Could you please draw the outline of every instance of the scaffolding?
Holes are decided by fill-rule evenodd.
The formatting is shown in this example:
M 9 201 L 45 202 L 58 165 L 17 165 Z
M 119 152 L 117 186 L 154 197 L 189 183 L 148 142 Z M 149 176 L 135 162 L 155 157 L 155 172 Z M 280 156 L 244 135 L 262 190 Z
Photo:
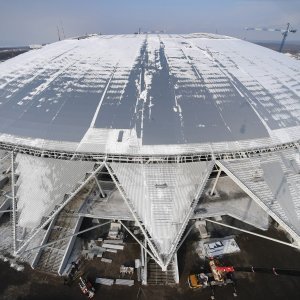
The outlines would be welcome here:
M 262 176 L 263 163 L 267 162 L 281 164 L 283 180 L 298 182 L 300 176 L 299 147 L 294 145 L 277 151 L 260 152 L 255 155 L 232 159 L 232 157 L 224 156 L 220 157 L 212 156 L 213 160 L 203 160 L 192 159 L 193 163 L 181 158 L 173 160 L 168 158 L 157 160 L 153 158 L 146 160 L 139 160 L 135 165 L 133 160 L 113 162 L 109 161 L 106 156 L 102 161 L 95 162 L 91 171 L 86 174 L 85 178 L 74 186 L 73 190 L 64 196 L 61 201 L 43 220 L 24 240 L 18 239 L 18 202 L 16 190 L 16 179 L 21 175 L 16 173 L 16 152 L 11 152 L 11 191 L 12 207 L 11 211 L 13 246 L 14 255 L 19 256 L 29 251 L 27 246 L 36 237 L 39 232 L 54 220 L 86 184 L 92 180 L 99 191 L 99 196 L 103 198 L 107 196 L 97 177 L 105 168 L 111 179 L 131 214 L 133 219 L 141 230 L 147 246 L 135 236 L 123 222 L 122 217 L 118 220 L 162 270 L 167 270 L 174 257 L 191 230 L 192 226 L 187 229 L 187 223 L 198 215 L 195 211 L 196 206 L 201 208 L 200 199 L 209 177 L 214 170 L 216 177 L 210 183 L 211 188 L 207 193 L 213 198 L 222 171 L 235 183 L 287 232 L 294 239 L 296 249 L 299 244 L 300 228 L 295 227 L 283 213 L 278 207 L 278 195 L 274 195 L 266 177 Z M 200 163 L 205 165 L 204 173 L 197 179 L 198 187 L 188 205 L 189 208 L 180 223 L 173 219 L 177 229 L 176 236 L 171 242 L 168 252 L 162 251 L 161 247 L 155 242 L 158 237 L 141 214 L 141 209 L 150 209 L 136 202 L 135 194 L 144 196 L 148 202 L 157 197 L 155 193 L 159 192 L 163 201 L 167 199 L 166 191 L 175 183 L 173 187 L 188 183 L 181 177 L 177 177 L 169 170 L 183 170 L 190 164 L 194 167 Z M 256 182 L 254 186 L 258 187 L 257 178 L 253 174 L 259 173 L 259 182 L 263 182 L 265 190 L 269 189 L 268 200 L 271 204 L 267 205 L 265 192 L 262 194 L 248 183 L 255 177 Z M 294 202 L 297 209 L 299 200 L 299 188 L 297 184 L 294 189 L 290 191 L 291 195 L 289 201 Z M 149 170 L 156 176 L 157 181 L 150 181 Z M 142 177 L 143 186 L 139 186 L 135 178 Z M 188 177 L 192 178 L 192 169 L 186 169 Z M 180 197 L 187 201 L 186 197 L 183 193 Z M 78 157 L 73 156 L 73 161 L 77 161 Z M 124 181 L 124 177 L 128 179 L 128 182 Z M 247 175 L 250 170 L 252 175 Z M 136 191 L 130 189 L 136 187 Z M 132 187 L 128 185 L 131 181 Z M 244 168 L 248 172 L 243 172 Z M 175 194 L 171 194 L 173 199 Z M 175 201 L 173 205 L 178 205 Z M 300 212 L 296 210 L 297 215 Z M 55 243 L 55 239 L 51 241 Z

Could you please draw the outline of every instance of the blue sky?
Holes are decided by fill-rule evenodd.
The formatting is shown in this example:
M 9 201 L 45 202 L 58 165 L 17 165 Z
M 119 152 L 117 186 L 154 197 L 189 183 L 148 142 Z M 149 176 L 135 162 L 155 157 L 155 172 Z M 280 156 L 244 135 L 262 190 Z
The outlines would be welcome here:
M 63 25 L 66 37 L 76 36 L 88 33 L 95 33 L 99 32 L 106 34 L 133 33 L 140 27 L 143 31 L 164 30 L 169 33 L 210 32 L 224 34 L 252 40 L 281 40 L 280 33 L 251 32 L 243 30 L 244 26 L 257 27 L 261 26 L 270 27 L 285 27 L 286 22 L 291 22 L 294 27 L 300 29 L 300 0 L 212 0 L 206 1 L 196 0 L 76 0 L 0 0 L 0 46 L 11 46 L 50 42 L 57 40 L 57 27 Z M 288 36 L 289 41 L 296 40 L 300 41 L 300 32 Z

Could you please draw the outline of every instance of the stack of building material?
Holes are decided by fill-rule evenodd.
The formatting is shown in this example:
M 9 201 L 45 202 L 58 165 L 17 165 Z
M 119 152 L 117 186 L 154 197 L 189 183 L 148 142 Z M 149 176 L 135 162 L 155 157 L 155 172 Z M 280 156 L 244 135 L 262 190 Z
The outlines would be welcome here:
M 102 246 L 104 248 L 119 250 L 123 250 L 124 248 L 124 246 L 122 245 L 113 244 L 103 243 Z
M 107 239 L 103 241 L 104 243 L 117 244 L 123 244 L 123 239 L 117 239 L 113 240 L 111 239 Z
M 115 253 L 117 253 L 117 250 L 113 249 L 106 249 L 106 252 Z
M 122 276 L 129 275 L 133 275 L 134 271 L 134 268 L 132 267 L 126 267 L 123 265 L 121 265 L 120 268 L 120 273 Z
M 206 221 L 202 220 L 200 221 L 196 221 L 195 224 L 195 228 L 197 228 L 199 232 L 201 239 L 205 239 L 210 237 L 210 235 L 207 231 L 206 226 Z
M 102 257 L 103 253 L 107 250 L 105 248 L 98 246 L 94 240 L 91 240 L 88 244 L 88 248 L 87 250 L 83 250 L 82 253 L 85 257 L 89 259 L 93 259 L 95 257 Z
M 104 285 L 110 286 L 114 284 L 114 280 L 113 279 L 101 278 L 96 278 L 95 283 L 96 283 Z
M 101 261 L 107 263 L 112 263 L 112 259 L 102 258 L 101 257 Z
M 133 286 L 134 284 L 134 280 L 120 279 L 116 279 L 115 284 L 118 285 Z
M 112 222 L 110 225 L 110 229 L 108 234 L 108 238 L 111 239 L 119 239 L 120 235 L 121 228 L 121 224 L 116 222 Z

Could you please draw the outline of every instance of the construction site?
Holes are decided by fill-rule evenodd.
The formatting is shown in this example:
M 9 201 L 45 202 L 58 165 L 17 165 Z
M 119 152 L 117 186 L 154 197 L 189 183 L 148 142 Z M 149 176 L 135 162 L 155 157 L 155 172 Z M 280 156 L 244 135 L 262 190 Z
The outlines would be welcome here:
M 40 286 L 61 284 L 60 293 L 71 293 L 73 298 L 115 299 L 126 290 L 125 299 L 170 298 L 209 299 L 230 299 L 248 292 L 254 280 L 262 292 L 267 282 L 278 282 L 277 297 L 294 295 L 300 284 L 300 62 L 285 55 L 239 39 L 213 34 L 198 33 L 185 35 L 141 34 L 116 36 L 92 35 L 64 40 L 29 51 L 0 64 L 0 257 L 14 269 L 8 272 L 23 272 L 23 278 L 33 271 Z M 263 299 L 263 294 L 257 294 L 256 299 Z M 42 291 L 36 285 L 37 295 Z M 254 276 L 262 280 L 258 284 Z M 280 282 L 282 276 L 288 280 Z

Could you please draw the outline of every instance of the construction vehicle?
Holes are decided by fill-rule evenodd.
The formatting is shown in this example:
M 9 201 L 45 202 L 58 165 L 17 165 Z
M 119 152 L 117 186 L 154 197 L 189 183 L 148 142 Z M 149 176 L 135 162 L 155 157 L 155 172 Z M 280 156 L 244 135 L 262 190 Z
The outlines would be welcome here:
M 232 282 L 232 279 L 228 278 L 227 275 L 234 272 L 234 268 L 230 266 L 229 267 L 217 266 L 217 264 L 216 260 L 212 259 L 209 262 L 210 272 L 206 273 L 194 274 L 189 275 L 188 280 L 189 287 L 193 289 L 204 288 L 210 285 L 224 285 Z
M 234 290 L 233 294 L 236 298 L 237 294 L 235 285 L 235 281 L 233 277 L 234 268 L 230 266 L 228 267 L 218 266 L 218 262 L 214 259 L 210 259 L 209 264 L 210 272 L 197 274 L 192 274 L 188 276 L 188 283 L 191 289 L 200 289 L 210 287 L 212 295 L 211 294 L 211 299 L 215 299 L 214 296 L 214 286 L 224 286 L 232 283 Z
M 234 273 L 239 272 L 264 273 L 272 274 L 276 276 L 281 275 L 300 276 L 300 270 L 284 269 L 274 268 L 259 268 L 251 266 L 247 267 L 220 266 L 218 260 L 211 258 L 209 262 L 209 271 L 196 274 L 192 274 L 188 276 L 188 284 L 191 289 L 202 289 L 207 287 L 211 287 L 211 299 L 215 299 L 214 294 L 214 286 L 225 286 L 229 284 L 233 286 L 234 291 L 233 296 L 237 296 L 236 284 L 236 280 L 234 278 Z
M 93 299 L 95 295 L 95 289 L 92 285 L 88 280 L 81 277 L 79 277 L 79 286 L 83 294 L 87 296 L 89 299 Z
M 196 289 L 203 288 L 208 286 L 208 277 L 205 273 L 201 273 L 199 274 L 193 274 L 189 275 L 188 280 L 189 287 L 192 289 Z

